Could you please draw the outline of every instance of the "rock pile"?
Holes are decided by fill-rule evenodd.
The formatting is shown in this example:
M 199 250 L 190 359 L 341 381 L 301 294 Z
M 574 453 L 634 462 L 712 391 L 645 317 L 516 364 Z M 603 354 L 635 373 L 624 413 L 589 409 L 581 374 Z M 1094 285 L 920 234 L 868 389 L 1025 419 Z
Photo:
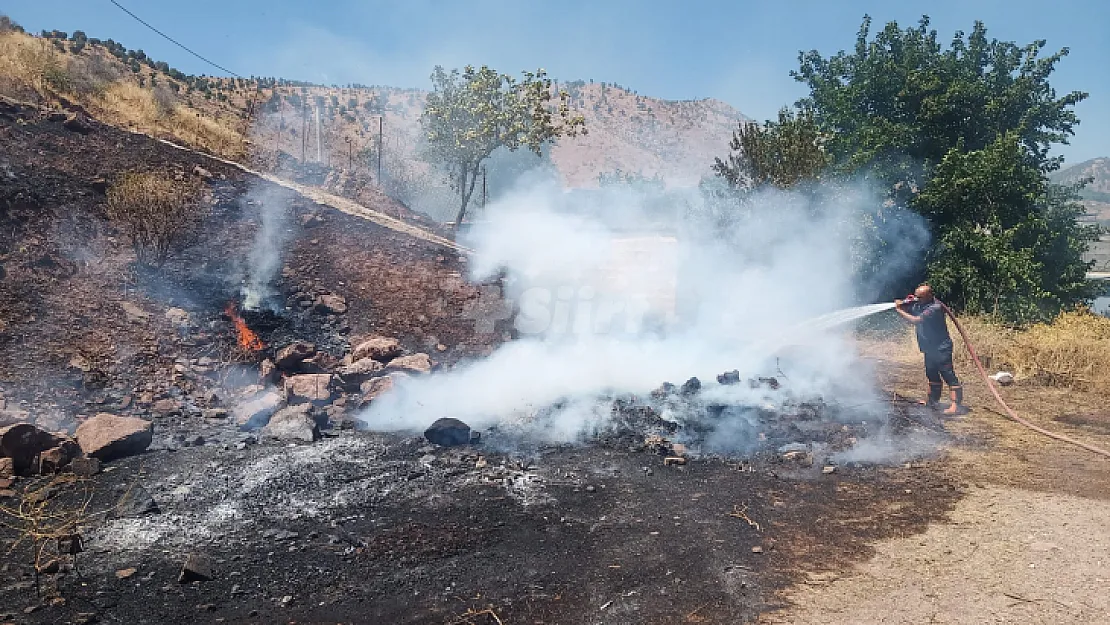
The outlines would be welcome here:
M 20 423 L 0 428 L 0 472 L 15 475 L 48 474 L 56 473 L 68 468 L 81 475 L 90 475 L 98 472 L 100 462 L 143 452 L 152 442 L 152 427 L 149 421 L 132 417 L 122 417 L 106 413 L 101 413 L 87 420 L 78 427 L 74 439 L 61 432 L 50 432 L 32 423 Z
M 261 430 L 262 439 L 309 442 L 320 438 L 322 430 L 347 428 L 353 425 L 351 410 L 363 408 L 395 387 L 399 381 L 409 377 L 429 374 L 436 365 L 426 353 L 406 354 L 397 338 L 371 336 L 354 343 L 354 347 L 341 359 L 336 359 L 309 342 L 295 341 L 278 349 L 273 359 L 264 361 L 260 368 L 260 384 L 247 388 L 232 412 L 236 424 L 243 430 Z M 322 297 L 319 305 L 332 311 L 343 308 L 337 300 Z

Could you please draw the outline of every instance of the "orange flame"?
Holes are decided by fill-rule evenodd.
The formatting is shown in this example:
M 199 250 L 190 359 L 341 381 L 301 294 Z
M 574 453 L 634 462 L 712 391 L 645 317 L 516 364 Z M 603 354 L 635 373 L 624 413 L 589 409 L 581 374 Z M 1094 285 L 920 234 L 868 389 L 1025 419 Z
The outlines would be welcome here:
M 230 302 L 225 309 L 225 313 L 231 318 L 234 323 L 237 333 L 238 343 L 240 347 L 252 351 L 257 351 L 262 349 L 266 346 L 253 331 L 248 327 L 246 323 L 238 313 L 234 302 Z

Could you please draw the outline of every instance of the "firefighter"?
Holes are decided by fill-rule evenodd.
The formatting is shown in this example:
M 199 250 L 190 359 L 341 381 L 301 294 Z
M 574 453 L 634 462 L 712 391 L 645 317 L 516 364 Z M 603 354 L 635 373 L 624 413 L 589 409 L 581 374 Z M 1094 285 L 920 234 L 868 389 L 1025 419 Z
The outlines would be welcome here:
M 936 299 L 930 286 L 925 283 L 916 288 L 913 297 L 906 300 L 895 300 L 895 309 L 901 317 L 915 326 L 916 336 L 919 349 L 924 355 L 925 370 L 929 386 L 928 398 L 922 403 L 928 407 L 936 409 L 945 383 L 949 386 L 952 404 L 943 413 L 948 414 L 957 414 L 963 411 L 963 389 L 955 372 L 952 359 L 953 343 L 947 327 L 945 307 Z

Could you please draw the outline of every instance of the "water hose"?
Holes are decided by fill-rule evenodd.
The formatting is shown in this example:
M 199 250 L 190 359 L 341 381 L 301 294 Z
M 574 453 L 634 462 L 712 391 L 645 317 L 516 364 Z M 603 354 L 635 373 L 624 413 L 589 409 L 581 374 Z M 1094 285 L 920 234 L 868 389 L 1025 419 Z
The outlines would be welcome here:
M 997 401 L 1002 407 L 1010 419 L 1034 431 L 1054 439 L 1072 444 L 1110 459 L 1110 451 L 1101 448 L 1042 428 L 1018 416 L 1004 401 L 991 379 L 987 374 L 966 332 L 956 317 L 948 307 L 942 303 L 940 304 L 954 323 L 966 347 L 982 378 Z

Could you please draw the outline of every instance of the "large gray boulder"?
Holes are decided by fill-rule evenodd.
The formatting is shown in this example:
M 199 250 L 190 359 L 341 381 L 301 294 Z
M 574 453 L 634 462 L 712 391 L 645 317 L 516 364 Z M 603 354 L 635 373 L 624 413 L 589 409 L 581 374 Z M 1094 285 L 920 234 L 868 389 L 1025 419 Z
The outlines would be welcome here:
M 320 436 L 317 424 L 310 413 L 312 408 L 310 404 L 301 404 L 284 408 L 273 415 L 268 423 L 261 431 L 262 437 L 282 441 L 291 441 L 312 442 Z
M 442 418 L 435 421 L 424 433 L 424 437 L 432 443 L 443 446 L 455 446 L 468 444 L 471 440 L 471 430 L 469 426 L 460 420 L 453 418 Z

